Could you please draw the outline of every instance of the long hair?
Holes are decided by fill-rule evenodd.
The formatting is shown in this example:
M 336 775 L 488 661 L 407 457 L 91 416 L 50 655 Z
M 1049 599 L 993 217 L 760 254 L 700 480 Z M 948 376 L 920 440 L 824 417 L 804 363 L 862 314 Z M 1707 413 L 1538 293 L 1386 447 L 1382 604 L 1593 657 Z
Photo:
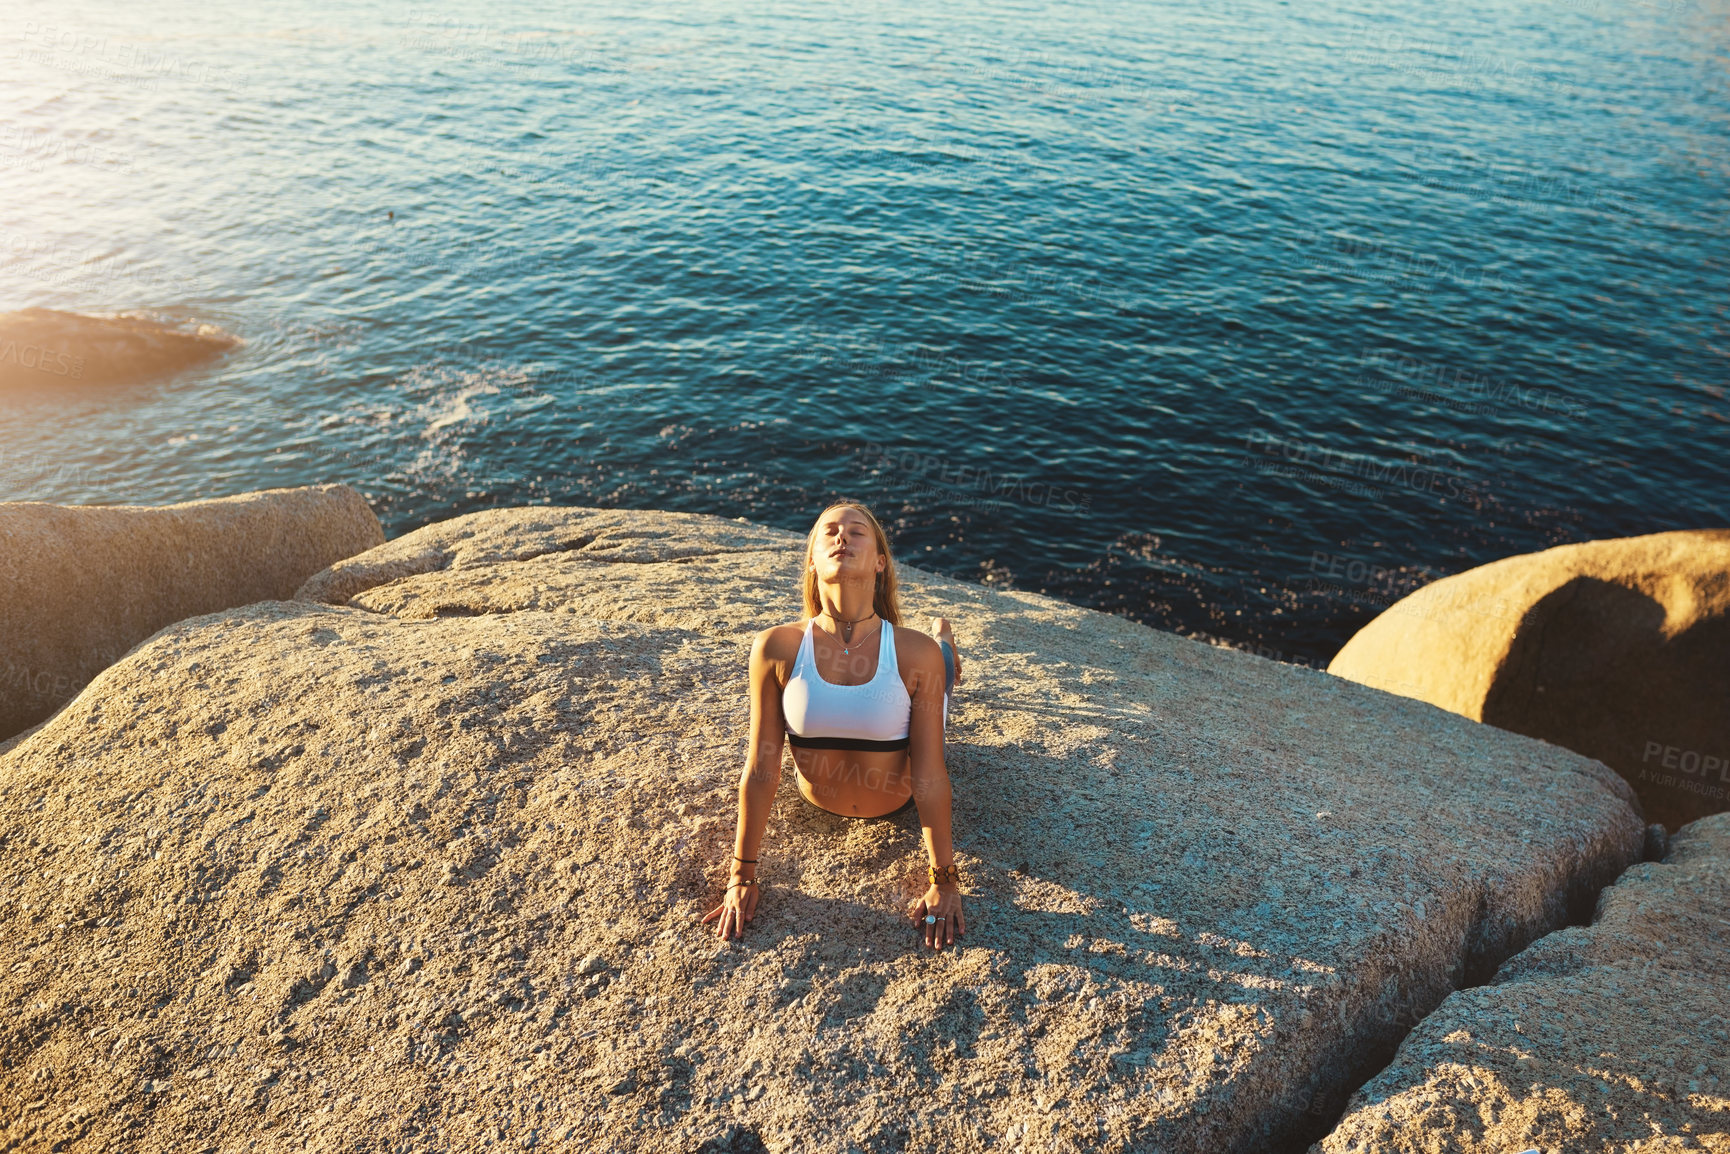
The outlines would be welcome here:
M 900 625 L 900 615 L 896 569 L 885 532 L 872 512 L 863 504 L 845 501 L 827 507 L 822 511 L 808 534 L 804 568 L 800 584 L 806 618 L 813 618 L 823 613 L 824 609 L 819 596 L 817 576 L 812 566 L 814 549 L 823 515 L 836 509 L 850 509 L 858 512 L 865 518 L 875 538 L 876 547 L 885 559 L 885 568 L 877 577 L 873 603 L 875 613 L 891 625 Z

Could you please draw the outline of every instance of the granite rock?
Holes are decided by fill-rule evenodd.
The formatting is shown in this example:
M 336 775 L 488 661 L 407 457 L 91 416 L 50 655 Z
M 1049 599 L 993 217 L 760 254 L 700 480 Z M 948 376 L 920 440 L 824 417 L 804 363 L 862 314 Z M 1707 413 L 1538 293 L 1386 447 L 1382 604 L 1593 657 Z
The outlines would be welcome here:
M 1 1125 L 16 1148 L 252 1149 L 472 1149 L 487 1142 L 574 1149 L 1261 1151 L 1309 1144 L 1422 1015 L 1541 935 L 1589 912 L 1596 892 L 1640 855 L 1644 831 L 1621 778 L 1583 756 L 1317 672 L 1204 645 L 1050 599 L 905 569 L 908 611 L 953 618 L 969 674 L 951 712 L 948 759 L 971 928 L 955 952 L 925 951 L 902 912 L 924 883 L 918 816 L 853 821 L 807 806 L 785 774 L 763 850 L 764 903 L 742 941 L 722 943 L 698 919 L 719 900 L 733 833 L 745 734 L 745 661 L 754 630 L 796 617 L 801 536 L 713 517 L 540 507 L 479 513 L 409 534 L 307 581 L 299 601 L 263 603 L 173 624 L 99 676 L 75 702 L 0 759 L 0 1001 Z
M 142 316 L 96 316 L 39 308 L 0 313 L 0 387 L 40 388 L 130 382 L 172 374 L 216 358 L 239 344 L 235 337 L 207 324 L 183 327 Z
M 1323 1154 L 1362 1150 L 1398 1152 L 1730 1150 L 1730 880 L 1730 815 L 1715 815 L 1679 830 L 1664 862 L 1638 864 L 1602 894 L 1593 924 L 1556 931 L 1504 964 L 1492 985 L 1451 995 L 1406 1041 L 1393 1064 L 1356 1095 L 1339 1127 L 1316 1148 Z
M 8 738 L 48 717 L 104 668 L 160 628 L 180 619 L 265 599 L 289 597 L 307 578 L 333 562 L 382 543 L 382 528 L 362 497 L 346 485 L 323 486 L 257 492 L 165 506 L 61 506 L 39 503 L 0 503 L 0 739 Z
M 1589 542 L 1504 559 L 1429 584 L 1396 603 L 1353 636 L 1328 667 L 1334 675 L 1431 703 L 1483 722 L 1565 746 L 1612 766 L 1634 786 L 1649 819 L 1673 830 L 1699 816 L 1730 809 L 1730 570 L 1730 530 L 1698 530 Z

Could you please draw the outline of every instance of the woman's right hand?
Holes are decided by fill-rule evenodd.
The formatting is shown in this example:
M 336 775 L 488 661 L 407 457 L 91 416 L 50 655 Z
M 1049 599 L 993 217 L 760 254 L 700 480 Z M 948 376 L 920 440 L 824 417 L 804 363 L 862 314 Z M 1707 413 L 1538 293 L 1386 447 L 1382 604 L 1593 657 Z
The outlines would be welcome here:
M 745 924 L 753 919 L 757 903 L 759 886 L 753 880 L 735 877 L 729 880 L 729 885 L 721 904 L 702 919 L 702 925 L 718 919 L 717 936 L 724 939 L 740 937 Z M 739 884 L 748 881 L 752 884 Z

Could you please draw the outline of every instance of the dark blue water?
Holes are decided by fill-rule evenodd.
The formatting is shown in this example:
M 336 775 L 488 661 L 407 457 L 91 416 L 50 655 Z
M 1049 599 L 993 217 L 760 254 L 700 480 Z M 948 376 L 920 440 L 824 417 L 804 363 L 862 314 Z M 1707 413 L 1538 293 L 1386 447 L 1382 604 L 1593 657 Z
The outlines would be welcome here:
M 272 5 L 267 15 L 189 5 L 25 4 L 0 39 L 0 306 L 143 311 L 222 324 L 248 343 L 222 364 L 166 383 L 0 396 L 0 499 L 157 502 L 314 481 L 349 481 L 367 494 L 393 534 L 473 509 L 545 501 L 716 512 L 801 529 L 835 496 L 864 497 L 884 515 L 906 560 L 1306 661 L 1323 660 L 1390 600 L 1436 576 L 1561 542 L 1730 523 L 1729 238 L 1730 1 L 1297 5 L 1254 0 L 1227 4 L 974 5 Z

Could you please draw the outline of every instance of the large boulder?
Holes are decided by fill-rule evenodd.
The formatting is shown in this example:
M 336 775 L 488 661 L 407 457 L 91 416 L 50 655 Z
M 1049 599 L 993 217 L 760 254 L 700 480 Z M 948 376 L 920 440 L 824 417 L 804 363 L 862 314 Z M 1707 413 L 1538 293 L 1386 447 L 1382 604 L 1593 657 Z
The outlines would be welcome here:
M 1674 830 L 1699 816 L 1730 809 L 1730 529 L 1674 532 L 1564 546 L 1501 560 L 1430 584 L 1397 602 L 1353 636 L 1328 667 L 1335 676 L 1422 700 L 1485 723 L 1559 744 L 1611 765 L 1633 785 L 1649 818 Z
M 46 726 L 0 758 L 0 1062 L 0 1143 L 137 1150 L 468 1149 L 499 1142 L 573 1149 L 1258 1151 L 1312 1141 L 1423 1013 L 1540 935 L 1589 913 L 1595 893 L 1639 854 L 1643 830 L 1625 782 L 1589 758 L 1315 672 L 1205 645 L 1041 597 L 905 570 L 908 610 L 954 618 L 969 674 L 952 711 L 948 759 L 972 927 L 954 953 L 924 950 L 902 914 L 925 878 L 918 815 L 850 820 L 808 806 L 785 775 L 762 853 L 762 910 L 741 941 L 723 944 L 698 920 L 722 895 L 746 735 L 746 658 L 754 631 L 798 615 L 799 535 L 689 514 L 538 508 L 479 513 L 406 535 L 307 582 L 304 600 L 257 604 L 172 625 L 105 672 Z
M 0 387 L 33 387 L 131 382 L 175 373 L 216 358 L 240 343 L 233 336 L 207 323 L 181 327 L 146 317 L 122 315 L 108 317 L 32 308 L 0 314 Z
M 384 535 L 375 515 L 357 492 L 343 484 L 257 492 L 165 506 L 61 506 L 39 503 L 0 503 L 0 740 L 43 720 L 131 647 L 173 621 L 256 601 L 290 597 L 303 581 L 331 563 L 381 544 Z
M 1730 813 L 1704 818 L 1678 832 L 1664 862 L 1637 865 L 1602 895 L 1594 924 L 1555 932 L 1505 964 L 1492 985 L 1455 994 L 1417 1028 L 1391 1066 L 1356 1095 L 1337 1129 L 1317 1147 L 1318 1152 L 1554 1151 L 1730 1150 L 1730 881 Z

